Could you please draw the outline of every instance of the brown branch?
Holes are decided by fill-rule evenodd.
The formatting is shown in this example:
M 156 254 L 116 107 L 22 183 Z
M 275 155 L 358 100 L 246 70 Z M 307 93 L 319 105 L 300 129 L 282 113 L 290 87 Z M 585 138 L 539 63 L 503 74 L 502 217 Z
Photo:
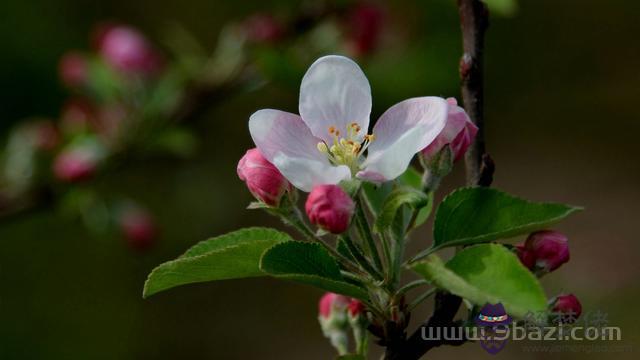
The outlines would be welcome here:
M 488 11 L 484 3 L 479 0 L 458 0 L 459 12 L 463 43 L 463 53 L 460 62 L 461 91 L 465 110 L 478 129 L 477 136 L 465 156 L 467 179 L 467 185 L 477 185 L 482 177 L 486 181 L 487 175 L 482 175 L 481 172 L 485 150 L 484 127 L 484 110 L 483 103 L 484 99 L 483 88 L 483 59 L 484 35 L 488 25 Z

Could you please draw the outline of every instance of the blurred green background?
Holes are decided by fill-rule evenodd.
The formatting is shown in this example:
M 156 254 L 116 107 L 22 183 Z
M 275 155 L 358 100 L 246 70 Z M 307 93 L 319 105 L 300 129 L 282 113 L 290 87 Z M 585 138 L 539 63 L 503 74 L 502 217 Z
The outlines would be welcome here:
M 208 111 L 196 126 L 203 139 L 196 156 L 186 161 L 154 159 L 109 174 L 100 185 L 146 202 L 156 215 L 163 234 L 156 247 L 144 255 L 133 253 L 118 236 L 92 236 L 78 223 L 63 219 L 49 210 L 0 222 L 0 359 L 329 359 L 334 354 L 317 326 L 317 300 L 322 293 L 312 288 L 265 278 L 185 286 L 141 300 L 144 278 L 155 265 L 175 257 L 200 240 L 247 225 L 280 225 L 263 213 L 244 210 L 251 197 L 234 172 L 237 161 L 252 144 L 247 128 L 248 116 L 257 109 L 268 107 L 297 112 L 297 87 L 278 84 L 233 97 Z M 524 0 L 512 17 L 493 16 L 487 38 L 486 61 L 486 129 L 488 150 L 497 163 L 495 186 L 527 198 L 583 205 L 587 209 L 558 227 L 570 237 L 572 261 L 542 281 L 550 297 L 562 291 L 576 293 L 586 311 L 599 309 L 609 314 L 609 324 L 622 327 L 623 344 L 636 346 L 631 353 L 524 353 L 520 344 L 509 344 L 500 358 L 636 359 L 640 348 L 640 318 L 636 300 L 640 294 L 640 249 L 635 222 L 640 215 L 640 164 L 638 158 L 640 59 L 640 3 L 634 0 L 584 1 Z M 70 48 L 87 48 L 89 31 L 98 20 L 114 19 L 137 26 L 156 41 L 170 23 L 179 23 L 212 49 L 221 25 L 259 11 L 284 11 L 300 4 L 292 1 L 154 1 L 4 0 L 0 8 L 0 134 L 5 134 L 16 121 L 33 114 L 55 117 L 67 94 L 58 83 L 56 72 L 58 57 Z M 418 95 L 458 96 L 457 64 L 461 49 L 457 11 L 452 0 L 402 0 L 387 4 L 388 25 L 403 33 L 403 43 L 386 44 L 362 64 L 372 84 L 375 117 L 396 102 Z M 464 357 L 490 358 L 474 343 L 458 348 L 439 348 L 428 354 L 435 359 Z M 462 184 L 461 168 L 446 180 L 445 191 Z M 427 246 L 429 225 L 413 240 L 413 249 Z M 414 323 L 428 314 L 428 305 L 414 315 Z

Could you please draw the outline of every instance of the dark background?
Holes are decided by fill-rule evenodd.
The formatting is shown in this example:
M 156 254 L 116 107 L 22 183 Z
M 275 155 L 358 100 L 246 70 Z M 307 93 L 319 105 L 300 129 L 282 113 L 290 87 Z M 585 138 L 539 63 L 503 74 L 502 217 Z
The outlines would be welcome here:
M 147 202 L 157 216 L 163 233 L 158 246 L 146 255 L 133 254 L 118 237 L 92 236 L 79 224 L 46 211 L 0 223 L 0 359 L 327 359 L 333 355 L 318 326 L 316 304 L 321 292 L 312 288 L 265 278 L 184 286 L 142 301 L 141 292 L 146 274 L 158 263 L 174 258 L 197 241 L 247 225 L 279 225 L 264 214 L 243 209 L 252 198 L 234 173 L 237 161 L 251 144 L 246 124 L 250 113 L 265 106 L 296 112 L 297 89 L 269 85 L 259 91 L 235 97 L 208 112 L 199 126 L 205 138 L 196 157 L 187 161 L 154 159 L 109 175 L 104 185 Z M 637 358 L 640 332 L 637 299 L 640 294 L 637 223 L 640 213 L 640 165 L 638 158 L 640 55 L 640 3 L 632 0 L 521 1 L 519 11 L 512 17 L 493 17 L 487 37 L 486 74 L 486 128 L 488 149 L 497 163 L 495 186 L 529 199 L 557 201 L 586 206 L 586 210 L 557 227 L 570 237 L 572 261 L 542 281 L 550 297 L 562 291 L 573 292 L 582 300 L 584 311 L 601 310 L 609 314 L 609 325 L 622 327 L 623 344 L 636 346 L 631 353 L 524 353 L 520 344 L 509 344 L 501 357 L 523 359 L 546 358 Z M 97 20 L 115 19 L 136 25 L 156 40 L 170 23 L 180 23 L 213 49 L 221 25 L 260 10 L 279 10 L 298 5 L 290 1 L 84 1 L 4 0 L 0 6 L 0 134 L 26 115 L 55 116 L 66 95 L 56 79 L 57 58 L 69 48 L 86 48 L 89 30 Z M 402 0 L 387 6 L 391 22 L 408 33 L 408 42 L 385 49 L 362 64 L 374 91 L 374 115 L 402 99 L 422 95 L 458 96 L 457 64 L 460 53 L 459 26 L 453 0 L 410 1 Z M 469 356 L 489 359 L 474 343 L 458 348 L 439 348 L 429 354 L 436 359 Z M 445 189 L 461 184 L 461 168 L 446 180 Z M 413 247 L 427 246 L 427 225 Z M 413 318 L 427 315 L 426 305 Z

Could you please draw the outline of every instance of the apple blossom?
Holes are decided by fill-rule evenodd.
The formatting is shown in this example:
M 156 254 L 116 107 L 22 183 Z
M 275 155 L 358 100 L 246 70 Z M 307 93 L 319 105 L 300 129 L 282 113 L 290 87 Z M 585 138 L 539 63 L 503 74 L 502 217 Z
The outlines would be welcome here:
M 458 106 L 455 98 L 447 98 L 448 108 L 448 114 L 446 124 L 444 128 L 432 143 L 423 150 L 421 154 L 426 161 L 434 158 L 444 147 L 448 145 L 452 152 L 453 161 L 455 162 L 461 159 L 476 136 L 478 129 L 476 125 L 472 122 L 462 107 Z
M 335 234 L 340 234 L 347 230 L 355 208 L 354 202 L 344 190 L 340 186 L 329 184 L 315 186 L 312 190 L 309 195 L 305 204 L 305 209 L 311 223 L 318 226 L 323 229 Z
M 247 151 L 245 155 L 240 160 L 237 167 L 237 173 L 240 179 L 245 182 L 249 190 L 257 199 L 270 206 L 278 206 L 282 197 L 290 186 L 288 182 L 282 175 L 276 167 L 264 158 L 258 149 L 254 148 Z
M 356 178 L 378 183 L 394 179 L 404 172 L 415 154 L 429 145 L 445 127 L 449 105 L 445 99 L 438 97 L 422 97 L 405 100 L 391 107 L 376 122 L 371 134 L 367 134 L 372 103 L 370 84 L 357 64 L 346 57 L 333 55 L 320 58 L 310 66 L 302 80 L 299 103 L 299 115 L 272 109 L 260 110 L 251 115 L 249 122 L 250 133 L 257 147 L 269 162 L 273 163 L 294 186 L 308 193 L 317 184 L 337 184 L 341 181 Z

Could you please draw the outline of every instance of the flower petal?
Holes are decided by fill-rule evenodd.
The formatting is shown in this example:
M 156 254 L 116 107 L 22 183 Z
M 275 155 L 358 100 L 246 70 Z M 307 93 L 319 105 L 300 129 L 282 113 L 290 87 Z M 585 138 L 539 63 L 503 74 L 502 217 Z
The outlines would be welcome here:
M 336 184 L 343 180 L 352 177 L 348 166 L 333 166 L 324 154 L 317 149 L 317 145 L 320 140 L 313 136 L 311 132 L 298 115 L 271 109 L 264 109 L 256 112 L 250 117 L 249 124 L 250 133 L 256 145 L 265 158 L 277 167 L 284 177 L 297 188 L 309 192 L 313 186 L 323 184 Z
M 375 139 L 368 148 L 368 156 L 363 165 L 364 170 L 358 173 L 357 177 L 374 182 L 380 182 L 394 179 L 404 172 L 415 154 L 429 145 L 443 129 L 446 123 L 448 109 L 448 105 L 445 99 L 438 97 L 423 97 L 409 99 L 399 103 L 388 109 L 380 118 L 373 129 Z
M 372 106 L 371 91 L 369 83 L 363 72 L 355 62 L 346 57 L 332 55 L 320 58 L 311 65 L 302 79 L 299 102 L 299 111 L 302 118 L 315 136 L 331 144 L 332 138 L 329 133 L 329 127 L 333 126 L 343 134 L 346 133 L 348 124 L 355 122 L 364 130 L 359 133 L 358 141 L 368 129 L 370 112 Z

